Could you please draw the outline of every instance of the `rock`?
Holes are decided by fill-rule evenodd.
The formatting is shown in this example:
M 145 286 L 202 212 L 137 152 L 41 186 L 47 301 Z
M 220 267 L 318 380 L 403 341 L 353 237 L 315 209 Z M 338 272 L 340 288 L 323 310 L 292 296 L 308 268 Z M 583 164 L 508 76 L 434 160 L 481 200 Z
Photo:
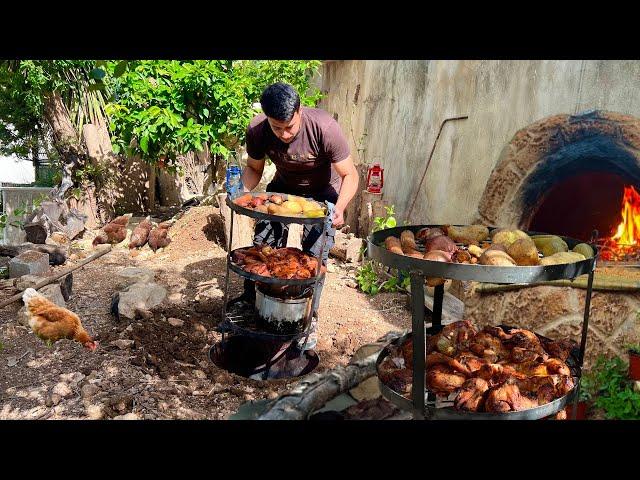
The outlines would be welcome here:
M 100 388 L 93 384 L 87 384 L 82 387 L 81 391 L 81 395 L 83 399 L 87 399 L 92 397 L 96 395 L 100 389 Z
M 166 321 L 168 321 L 168 323 L 175 327 L 180 327 L 184 325 L 184 321 L 180 319 L 174 318 L 170 318 Z
M 72 372 L 74 373 L 61 374 L 60 376 L 61 380 L 66 382 L 72 385 L 76 385 L 82 381 L 85 377 L 85 375 L 80 372 Z
M 204 371 L 195 369 L 197 370 L 193 370 L 193 373 L 196 378 L 202 379 L 206 379 L 207 377 L 206 373 Z
M 345 284 L 346 286 L 350 288 L 357 289 L 358 287 L 358 283 L 354 280 L 348 280 Z
M 40 252 L 33 250 L 27 250 L 9 261 L 8 265 L 10 278 L 16 278 L 25 275 L 38 275 L 48 272 L 49 268 L 49 254 Z
M 25 290 L 28 288 L 33 288 L 37 284 L 45 279 L 45 277 L 34 275 L 24 275 L 17 278 L 13 281 L 15 286 L 18 290 Z
M 207 330 L 205 326 L 200 323 L 194 323 L 194 330 L 197 332 L 202 334 L 206 336 L 207 334 Z
M 135 283 L 127 287 L 125 291 L 119 292 L 117 300 L 112 308 L 117 308 L 119 316 L 135 320 L 137 311 L 145 311 L 159 304 L 165 299 L 167 292 L 165 288 L 155 283 Z
M 336 265 L 332 263 L 328 263 L 326 267 L 328 272 L 331 273 L 335 273 L 337 270 Z
M 640 392 L 640 381 L 634 381 L 633 383 L 633 387 L 634 391 L 639 392 Z
M 61 288 L 59 284 L 51 284 L 43 287 L 38 290 L 40 294 L 57 305 L 62 307 L 66 307 L 66 302 L 62 293 Z
M 110 343 L 110 345 L 113 345 L 117 347 L 122 350 L 124 350 L 130 348 L 134 345 L 135 341 L 131 340 L 120 339 Z
M 63 297 L 67 302 L 72 294 L 73 280 L 73 274 L 69 272 L 69 274 L 61 278 L 58 283 L 60 285 L 60 289 Z
M 53 405 L 53 403 L 52 396 L 47 396 L 47 398 L 45 400 L 45 406 L 48 407 L 52 407 Z
M 363 240 L 352 236 L 352 234 L 347 235 L 339 231 L 337 231 L 335 237 L 334 246 L 330 249 L 330 254 L 335 257 L 347 262 L 356 262 L 360 261 L 361 251 L 363 244 Z
M 63 382 L 58 382 L 54 387 L 52 393 L 64 398 L 73 394 L 73 392 L 67 383 Z
M 149 283 L 154 282 L 155 274 L 151 269 L 132 267 L 128 267 L 121 270 L 117 273 L 117 277 L 120 287 L 124 288 L 137 283 Z
M 53 406 L 54 405 L 58 405 L 60 402 L 62 398 L 63 397 L 55 393 L 51 395 L 50 400 Z
M 69 214 L 66 219 L 66 224 L 64 228 L 67 237 L 72 240 L 85 230 L 85 224 L 87 217 L 83 215 L 76 211 L 72 210 Z
M 138 420 L 142 419 L 135 413 L 131 412 L 126 414 L 117 416 L 112 419 L 114 420 Z
M 104 418 L 104 409 L 103 405 L 98 405 L 92 404 L 88 406 L 87 405 L 86 412 L 87 414 L 90 419 L 94 420 L 98 420 Z

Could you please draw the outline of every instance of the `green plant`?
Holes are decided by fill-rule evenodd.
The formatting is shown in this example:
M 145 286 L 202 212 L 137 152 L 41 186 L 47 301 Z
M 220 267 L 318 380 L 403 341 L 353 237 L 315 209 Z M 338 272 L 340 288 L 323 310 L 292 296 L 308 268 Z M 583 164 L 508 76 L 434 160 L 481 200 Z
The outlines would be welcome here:
M 640 355 L 640 344 L 635 343 L 632 343 L 624 345 L 624 348 L 627 349 L 628 352 Z
M 122 62 L 107 62 L 105 81 L 113 90 L 114 98 L 107 107 L 114 151 L 139 156 L 144 160 L 173 172 L 178 170 L 177 157 L 190 151 L 202 151 L 206 145 L 210 154 L 218 158 L 227 158 L 237 146 L 243 143 L 247 125 L 256 112 L 252 105 L 257 102 L 264 87 L 276 81 L 290 82 L 300 92 L 302 105 L 315 105 L 322 95 L 319 91 L 310 87 L 310 80 L 320 66 L 320 61 L 181 60 L 128 61 L 127 67 L 116 72 Z
M 374 217 L 374 225 L 372 231 L 374 232 L 385 229 L 394 227 L 398 224 L 394 216 L 394 205 L 390 205 L 392 206 L 386 207 L 385 205 L 386 215 L 382 217 Z
M 640 419 L 640 393 L 633 390 L 632 383 L 627 379 L 628 365 L 620 357 L 607 358 L 601 355 L 586 378 L 593 382 L 590 390 L 593 394 L 593 405 L 604 410 L 607 419 Z
M 407 291 L 410 283 L 410 279 L 404 271 L 395 272 L 396 274 L 391 276 L 385 275 L 382 271 L 383 267 L 379 264 L 372 261 L 367 261 L 356 271 L 356 280 L 360 288 L 363 292 L 371 295 L 375 295 L 381 291 L 388 292 L 396 292 L 400 290 Z

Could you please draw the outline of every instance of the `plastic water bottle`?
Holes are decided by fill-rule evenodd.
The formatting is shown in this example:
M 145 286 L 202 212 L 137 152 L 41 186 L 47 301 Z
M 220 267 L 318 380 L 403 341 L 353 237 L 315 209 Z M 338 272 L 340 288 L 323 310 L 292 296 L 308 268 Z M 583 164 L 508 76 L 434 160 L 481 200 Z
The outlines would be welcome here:
M 242 192 L 243 188 L 241 180 L 241 176 L 242 170 L 240 166 L 234 163 L 227 166 L 226 175 L 226 191 L 230 197 L 234 197 Z

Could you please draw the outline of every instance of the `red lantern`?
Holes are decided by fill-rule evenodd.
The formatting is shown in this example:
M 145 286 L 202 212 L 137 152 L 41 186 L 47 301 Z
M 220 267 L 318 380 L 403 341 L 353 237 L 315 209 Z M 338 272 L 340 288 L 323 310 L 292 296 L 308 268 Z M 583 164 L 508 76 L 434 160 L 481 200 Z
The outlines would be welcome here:
M 382 187 L 383 187 L 384 177 L 383 173 L 384 169 L 377 162 L 368 168 L 367 183 L 367 191 L 370 193 L 381 193 Z

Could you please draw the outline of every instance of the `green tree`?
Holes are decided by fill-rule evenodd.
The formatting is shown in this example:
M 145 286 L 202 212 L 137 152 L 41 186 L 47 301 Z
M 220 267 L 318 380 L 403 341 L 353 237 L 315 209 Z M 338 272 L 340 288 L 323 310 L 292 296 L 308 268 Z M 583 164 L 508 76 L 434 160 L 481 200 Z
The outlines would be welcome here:
M 51 142 L 59 156 L 63 168 L 62 182 L 57 193 L 61 197 L 73 182 L 72 178 L 73 170 L 86 160 L 80 136 L 84 123 L 106 124 L 105 97 L 108 93 L 108 87 L 103 83 L 104 71 L 96 67 L 96 62 L 91 60 L 15 60 L 0 62 L 0 147 L 4 153 L 15 153 L 22 156 L 29 156 L 37 162 L 39 150 Z
M 256 112 L 251 105 L 256 102 L 265 86 L 276 81 L 287 81 L 297 87 L 304 105 L 316 105 L 321 93 L 310 88 L 310 79 L 320 66 L 320 61 L 174 60 L 145 60 L 128 62 L 124 67 L 122 62 L 107 62 L 105 81 L 114 91 L 114 100 L 108 104 L 107 111 L 110 117 L 110 129 L 115 150 L 140 157 L 150 163 L 163 165 L 173 172 L 178 166 L 177 157 L 190 151 L 201 151 L 206 143 L 211 155 L 225 159 L 235 147 L 243 142 L 247 124 Z

